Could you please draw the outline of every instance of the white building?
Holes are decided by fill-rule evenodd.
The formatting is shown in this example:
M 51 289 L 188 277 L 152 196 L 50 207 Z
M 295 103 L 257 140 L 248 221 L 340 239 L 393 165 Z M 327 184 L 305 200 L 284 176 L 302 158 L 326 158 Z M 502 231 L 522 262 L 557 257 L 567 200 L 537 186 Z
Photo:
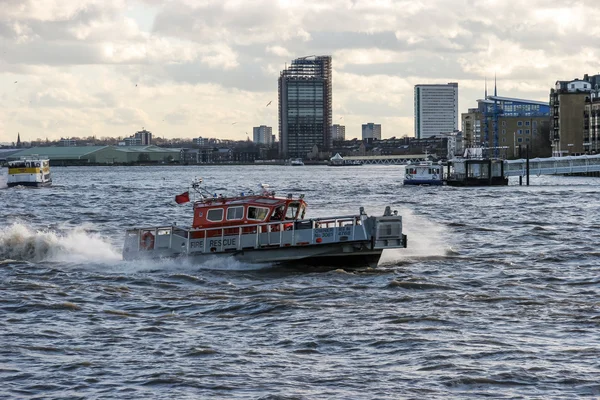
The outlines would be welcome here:
M 344 141 L 345 139 L 345 126 L 337 124 L 333 124 L 331 128 L 331 136 L 333 141 Z
M 61 138 L 59 142 L 59 146 L 68 147 L 72 147 L 77 146 L 76 140 L 68 138 Z
M 253 127 L 253 143 L 272 145 L 273 143 L 272 136 L 273 138 L 272 131 L 272 127 L 264 126 L 266 125 L 262 125 L 258 127 Z
M 363 140 L 368 139 L 374 139 L 381 140 L 381 124 L 368 123 L 366 124 L 362 124 L 362 138 Z
M 438 136 L 447 137 L 448 141 L 447 142 L 447 153 L 446 158 L 451 159 L 457 156 L 461 156 L 464 151 L 464 146 L 463 135 L 461 131 L 454 131 L 456 132 L 442 133 Z
M 132 136 L 133 137 L 124 138 L 123 142 L 118 143 L 121 145 L 121 143 L 126 146 L 141 146 L 142 144 L 142 139 L 138 137 Z
M 458 83 L 450 83 L 446 84 L 429 84 L 415 85 L 414 92 L 414 126 L 415 138 L 422 139 L 438 135 L 443 132 L 452 132 L 458 130 Z

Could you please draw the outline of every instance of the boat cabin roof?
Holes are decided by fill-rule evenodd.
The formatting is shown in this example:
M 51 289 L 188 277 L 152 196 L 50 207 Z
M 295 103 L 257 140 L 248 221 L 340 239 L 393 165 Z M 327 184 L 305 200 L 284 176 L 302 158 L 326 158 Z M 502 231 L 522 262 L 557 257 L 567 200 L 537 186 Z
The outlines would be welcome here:
M 290 196 L 283 198 L 272 195 L 248 195 L 250 196 L 205 198 L 194 203 L 194 209 L 193 228 L 215 227 L 277 221 L 303 219 L 307 205 L 302 197 L 294 198 Z

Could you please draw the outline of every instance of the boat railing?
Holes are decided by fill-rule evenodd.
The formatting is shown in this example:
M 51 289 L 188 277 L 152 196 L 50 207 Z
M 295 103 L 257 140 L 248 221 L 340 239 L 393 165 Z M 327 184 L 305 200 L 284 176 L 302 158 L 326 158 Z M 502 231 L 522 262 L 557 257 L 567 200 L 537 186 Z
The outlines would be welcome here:
M 242 236 L 255 234 L 255 239 L 252 248 L 275 247 L 282 247 L 315 244 L 321 243 L 320 236 L 314 235 L 321 229 L 334 229 L 334 237 L 337 237 L 339 228 L 359 226 L 363 224 L 359 215 L 307 219 L 303 220 L 287 220 L 230 226 L 197 228 L 184 228 L 176 225 L 135 228 L 126 231 L 127 235 L 137 236 L 138 251 L 150 249 L 144 246 L 145 235 L 151 236 L 151 247 L 156 250 L 172 248 L 174 235 L 184 239 L 186 253 L 200 251 L 204 253 L 221 251 L 240 251 L 249 247 L 243 246 Z M 342 241 L 355 241 L 355 228 L 349 230 L 350 234 L 341 236 Z M 226 242 L 225 237 L 229 238 L 237 235 L 236 247 L 232 248 Z M 297 231 L 312 230 L 309 241 L 305 236 L 298 238 Z M 202 248 L 192 247 L 192 241 L 202 239 Z M 266 243 L 260 240 L 266 238 Z M 288 231 L 290 235 L 283 234 Z M 267 234 L 265 237 L 260 234 Z

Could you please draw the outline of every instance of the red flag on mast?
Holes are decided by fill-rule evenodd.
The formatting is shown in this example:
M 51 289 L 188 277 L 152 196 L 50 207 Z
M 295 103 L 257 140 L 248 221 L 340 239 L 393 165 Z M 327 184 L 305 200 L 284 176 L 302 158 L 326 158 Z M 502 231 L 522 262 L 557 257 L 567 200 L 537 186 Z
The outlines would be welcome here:
M 185 203 L 190 201 L 189 194 L 189 192 L 185 192 L 181 194 L 175 196 L 175 199 L 176 203 L 180 204 Z

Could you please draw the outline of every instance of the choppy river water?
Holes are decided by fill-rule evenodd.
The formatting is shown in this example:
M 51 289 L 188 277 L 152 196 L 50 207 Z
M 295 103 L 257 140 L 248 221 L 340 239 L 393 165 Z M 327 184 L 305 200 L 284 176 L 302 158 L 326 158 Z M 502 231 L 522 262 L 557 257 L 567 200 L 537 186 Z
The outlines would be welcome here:
M 533 176 L 529 187 L 521 186 L 470 188 L 402 186 L 403 168 L 398 166 L 326 167 L 229 166 L 52 168 L 54 187 L 42 189 L 0 189 L 0 398 L 328 399 L 565 398 L 600 398 L 600 178 Z M 176 262 L 123 262 L 120 254 L 125 228 L 140 224 L 191 223 L 190 207 L 172 201 L 198 175 L 218 192 L 236 193 L 268 182 L 278 193 L 305 193 L 309 206 L 307 216 L 354 214 L 363 205 L 369 214 L 380 214 L 388 203 L 403 216 L 409 248 L 385 253 L 378 269 L 307 271 L 216 261 L 198 265 Z

